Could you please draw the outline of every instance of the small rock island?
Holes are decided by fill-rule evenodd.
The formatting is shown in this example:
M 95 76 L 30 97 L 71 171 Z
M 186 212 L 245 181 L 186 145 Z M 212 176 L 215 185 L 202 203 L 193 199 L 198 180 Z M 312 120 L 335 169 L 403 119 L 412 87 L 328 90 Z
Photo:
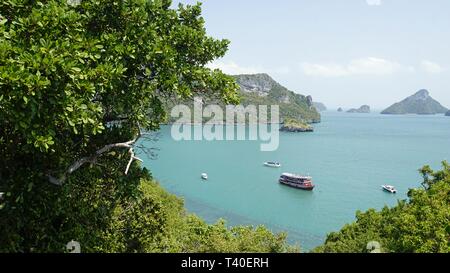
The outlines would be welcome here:
M 448 116 L 450 116 L 450 110 L 448 111 L 447 111 L 445 115 Z
M 285 132 L 313 132 L 314 130 L 314 128 L 310 125 L 302 121 L 301 121 L 294 119 L 286 118 L 288 119 L 285 119 L 280 129 L 280 131 Z
M 370 113 L 371 111 L 370 106 L 366 105 L 361 106 L 360 108 L 356 109 L 351 109 L 346 112 L 348 113 Z
M 340 106 L 337 111 L 339 112 L 343 112 L 343 110 Z

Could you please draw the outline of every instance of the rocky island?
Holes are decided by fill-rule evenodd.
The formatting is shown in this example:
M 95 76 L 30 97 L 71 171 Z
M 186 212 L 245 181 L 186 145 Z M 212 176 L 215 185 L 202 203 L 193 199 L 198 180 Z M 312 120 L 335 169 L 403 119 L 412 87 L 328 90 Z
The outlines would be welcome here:
M 294 119 L 300 121 L 304 121 L 307 123 L 317 123 L 321 121 L 321 116 L 314 106 L 312 97 L 303 95 L 289 90 L 277 82 L 267 74 L 263 73 L 261 74 L 239 75 L 233 76 L 240 87 L 241 104 L 244 106 L 251 105 L 279 105 L 281 120 L 288 119 Z
M 370 106 L 366 105 L 361 106 L 360 108 L 356 109 L 351 109 L 346 112 L 348 113 L 370 113 L 371 111 Z
M 343 110 L 340 106 L 337 111 L 339 112 L 343 112 Z
M 313 132 L 314 130 L 314 128 L 310 125 L 304 122 L 293 119 L 285 119 L 281 126 L 280 131 L 285 132 Z
M 448 111 L 447 111 L 445 115 L 448 116 L 450 116 L 450 110 Z
M 407 98 L 400 102 L 396 103 L 380 113 L 383 114 L 393 114 L 397 115 L 406 114 L 413 114 L 426 115 L 441 114 L 445 113 L 449 110 L 443 106 L 437 101 L 433 99 L 430 95 L 428 90 L 422 89 L 413 95 Z
M 232 76 L 239 86 L 238 95 L 240 98 L 240 105 L 246 107 L 250 105 L 258 106 L 263 105 L 279 105 L 279 116 L 280 120 L 292 119 L 302 123 L 310 124 L 311 123 L 318 123 L 322 120 L 320 114 L 314 105 L 312 97 L 300 94 L 289 90 L 277 82 L 267 74 L 264 73 L 260 74 L 254 74 L 236 75 Z M 203 107 L 210 105 L 219 105 L 225 111 L 225 106 L 221 101 L 214 97 L 201 97 L 197 96 L 196 100 L 201 103 Z M 166 109 L 171 109 L 176 105 L 174 103 L 187 105 L 193 113 L 193 99 L 189 99 L 181 102 L 168 102 L 165 106 Z M 203 118 L 202 123 L 211 122 L 215 124 L 228 124 L 224 117 Z M 174 118 L 170 118 L 168 123 L 174 123 L 178 121 Z M 190 123 L 196 123 L 192 119 Z M 244 109 L 241 113 L 245 115 Z M 270 109 L 268 114 L 270 115 Z

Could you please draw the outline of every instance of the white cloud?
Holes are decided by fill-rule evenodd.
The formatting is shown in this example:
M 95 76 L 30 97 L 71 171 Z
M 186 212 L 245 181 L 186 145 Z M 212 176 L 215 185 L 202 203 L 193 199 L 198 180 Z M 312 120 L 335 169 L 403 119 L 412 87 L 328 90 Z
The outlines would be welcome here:
M 421 68 L 426 72 L 432 74 L 438 74 L 442 72 L 443 72 L 443 68 L 438 64 L 427 60 L 423 60 L 421 64 Z
M 232 75 L 245 74 L 270 73 L 268 74 L 287 74 L 291 71 L 289 67 L 285 66 L 270 69 L 259 66 L 242 66 L 233 61 L 224 62 L 222 61 L 215 61 L 215 62 L 208 64 L 207 67 L 213 69 L 219 69 L 226 74 Z
M 232 61 L 227 62 L 217 61 L 207 65 L 208 68 L 215 69 L 220 69 L 223 73 L 231 75 L 244 74 L 251 74 L 262 73 L 264 72 L 262 68 L 261 67 L 251 66 L 241 66 L 236 63 Z
M 312 76 L 334 77 L 348 76 L 348 72 L 345 67 L 335 64 L 319 64 L 303 63 L 302 66 L 303 71 L 305 75 Z
M 283 67 L 279 67 L 274 69 L 268 69 L 267 73 L 282 74 L 289 74 L 291 71 L 290 67 L 286 66 L 281 66 Z
M 367 58 L 357 59 L 350 61 L 347 65 L 337 64 L 319 64 L 303 63 L 301 66 L 304 74 L 308 76 L 333 77 L 339 77 L 361 75 L 377 75 L 375 76 L 390 75 L 399 72 L 406 71 L 413 72 L 415 68 L 411 67 L 404 66 L 396 62 L 383 59 L 379 58 L 369 57 Z
M 382 5 L 382 0 L 366 0 L 366 3 L 370 6 L 378 6 Z

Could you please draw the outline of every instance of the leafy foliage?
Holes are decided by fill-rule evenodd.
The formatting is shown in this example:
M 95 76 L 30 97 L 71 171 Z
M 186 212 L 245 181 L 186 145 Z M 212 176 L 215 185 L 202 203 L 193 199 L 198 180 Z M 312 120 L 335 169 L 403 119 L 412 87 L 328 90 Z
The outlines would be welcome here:
M 106 229 L 99 235 L 101 239 L 87 251 L 116 252 L 226 252 L 277 252 L 298 251 L 297 248 L 287 246 L 285 242 L 286 234 L 273 235 L 268 229 L 261 227 L 238 227 L 228 228 L 222 220 L 215 224 L 209 225 L 195 215 L 187 214 L 183 207 L 183 202 L 176 197 L 166 192 L 156 183 L 149 180 L 142 180 L 139 188 L 142 196 L 136 200 L 116 207 Z
M 390 208 L 386 207 L 379 212 L 372 209 L 364 213 L 358 212 L 356 216 L 356 222 L 347 225 L 340 231 L 329 234 L 324 245 L 317 248 L 314 252 L 367 252 L 367 243 L 371 241 L 380 241 L 383 252 L 410 253 L 450 253 L 450 167 L 447 162 L 443 162 L 443 169 L 435 172 L 426 166 L 420 170 L 424 177 L 424 189 L 413 189 L 408 193 L 409 201 L 400 201 L 396 207 Z
M 96 252 L 197 251 L 195 244 L 179 234 L 191 235 L 194 240 L 205 238 L 198 248 L 203 251 L 251 250 L 270 251 L 283 250 L 284 236 L 273 236 L 265 229 L 228 230 L 222 225 L 208 225 L 193 217 L 185 217 L 181 202 L 152 183 L 149 171 L 141 168 L 134 160 L 128 175 L 123 175 L 132 151 L 118 147 L 99 153 L 103 147 L 137 138 L 141 132 L 156 129 L 167 116 L 163 106 L 165 101 L 172 98 L 187 99 L 196 94 L 213 94 L 228 103 L 237 103 L 237 86 L 233 79 L 220 71 L 204 68 L 207 63 L 225 54 L 228 44 L 227 40 L 216 40 L 206 35 L 200 5 L 182 6 L 172 10 L 170 0 L 87 0 L 77 1 L 55 0 L 5 0 L 0 2 L 0 190 L 4 194 L 0 206 L 0 252 L 63 252 L 67 242 L 73 239 L 81 242 L 83 251 Z M 235 238 L 245 238 L 256 240 L 249 246 L 238 245 Z M 66 177 L 62 186 L 52 185 L 50 177 Z M 77 169 L 68 167 L 81 159 L 87 163 Z M 196 232 L 204 229 L 209 232 L 203 233 Z

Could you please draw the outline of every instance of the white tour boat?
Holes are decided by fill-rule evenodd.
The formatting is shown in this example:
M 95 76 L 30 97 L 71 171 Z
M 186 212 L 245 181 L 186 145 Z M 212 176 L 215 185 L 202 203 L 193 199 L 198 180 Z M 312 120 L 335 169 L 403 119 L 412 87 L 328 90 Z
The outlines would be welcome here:
M 383 190 L 388 191 L 386 192 L 394 193 L 394 195 L 397 191 L 394 186 L 388 185 L 382 185 Z

